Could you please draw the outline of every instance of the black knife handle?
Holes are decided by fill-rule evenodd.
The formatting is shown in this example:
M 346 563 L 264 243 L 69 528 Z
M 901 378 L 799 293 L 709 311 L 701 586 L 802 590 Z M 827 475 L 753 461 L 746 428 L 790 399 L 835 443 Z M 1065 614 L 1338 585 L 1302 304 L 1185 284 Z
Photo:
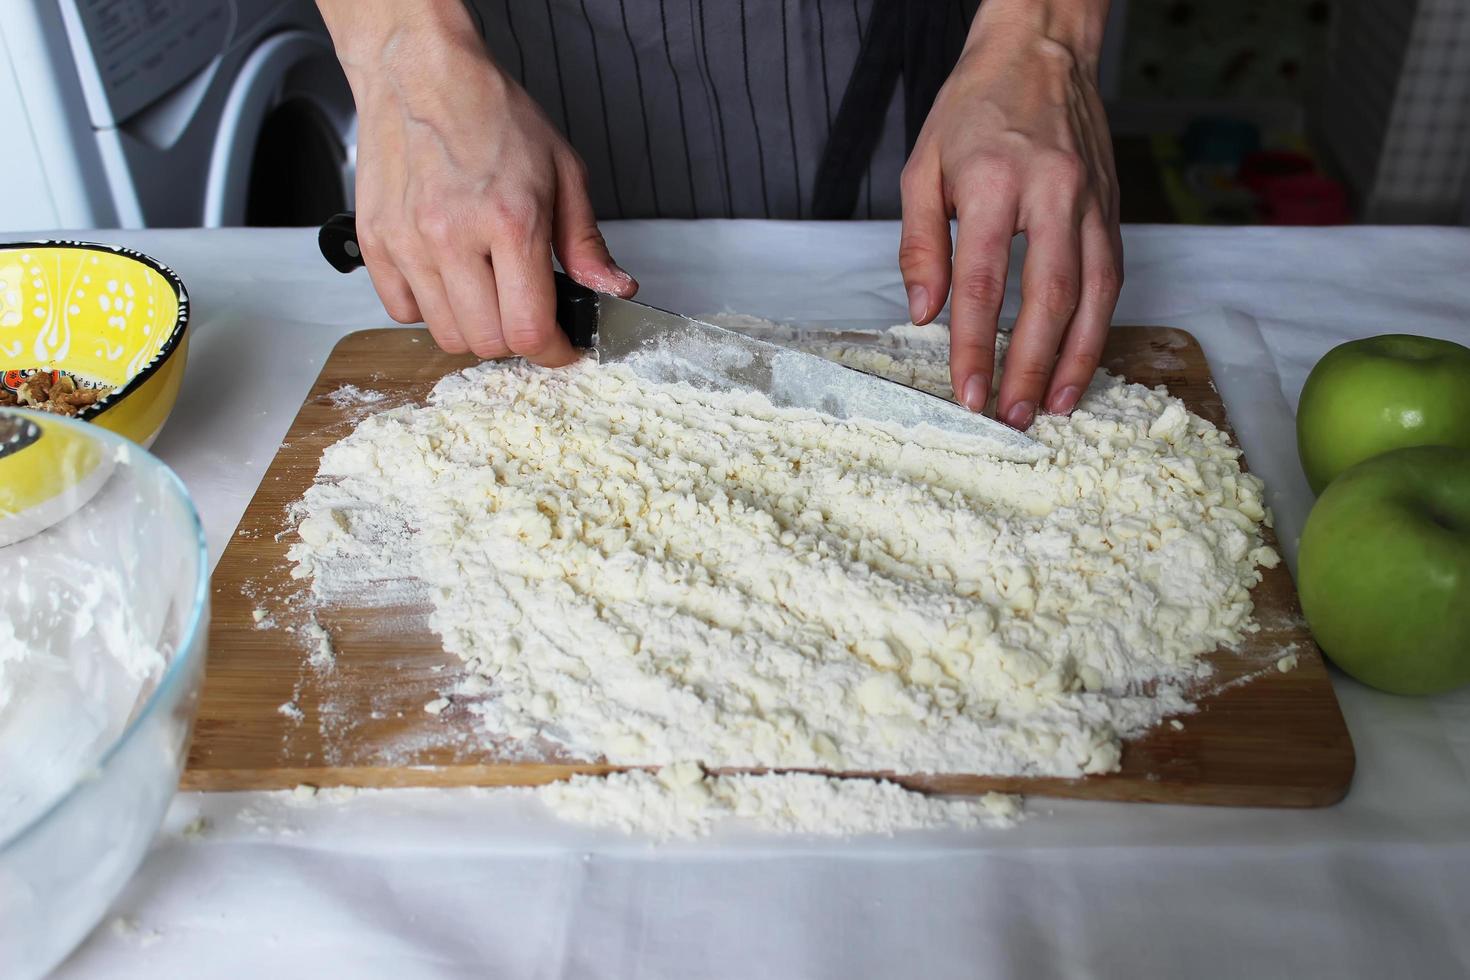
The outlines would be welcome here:
M 598 315 L 597 294 L 559 271 L 554 271 L 556 298 L 556 321 L 573 345 L 579 348 L 593 348 L 596 342 Z M 340 273 L 350 273 L 364 264 L 357 238 L 354 212 L 344 212 L 333 215 L 319 228 L 318 245 L 325 259 Z
M 331 216 L 320 228 L 318 238 L 319 247 L 323 256 L 340 273 L 349 273 L 365 264 L 358 244 L 355 222 L 355 212 L 343 212 Z
M 590 349 L 596 346 L 598 326 L 598 297 L 595 291 L 578 283 L 565 273 L 554 270 L 556 301 L 556 322 L 575 348 Z

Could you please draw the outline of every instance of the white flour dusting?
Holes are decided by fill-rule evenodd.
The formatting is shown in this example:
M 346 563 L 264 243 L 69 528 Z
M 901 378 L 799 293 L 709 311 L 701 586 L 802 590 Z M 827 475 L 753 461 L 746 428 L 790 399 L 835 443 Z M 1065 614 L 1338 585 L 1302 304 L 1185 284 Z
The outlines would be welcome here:
M 1190 708 L 1188 693 L 1209 671 L 1201 656 L 1251 630 L 1249 589 L 1276 556 L 1260 542 L 1261 483 L 1241 470 L 1227 437 L 1170 396 L 1099 373 L 1070 420 L 1042 415 L 1029 431 L 1052 455 L 1037 462 L 995 459 L 979 447 L 774 407 L 758 395 L 722 395 L 642 382 L 623 370 L 586 363 L 553 372 L 514 362 L 482 365 L 441 381 L 425 407 L 399 407 L 368 418 L 324 454 L 318 481 L 298 507 L 300 540 L 290 554 L 319 599 L 377 602 L 375 585 L 423 589 L 435 606 L 430 624 L 466 666 L 451 693 L 482 717 L 488 736 L 549 737 L 574 753 L 627 765 L 669 765 L 691 758 L 708 767 L 769 767 L 1073 776 L 1117 769 L 1121 741 Z M 828 345 L 822 354 L 947 395 L 944 328 L 907 327 L 884 348 Z
M 388 397 L 385 393 L 362 389 L 355 385 L 349 384 L 340 387 L 331 392 L 326 397 L 337 408 L 357 407 L 379 403 L 383 401 Z
M 868 779 L 844 779 L 804 773 L 716 775 L 706 773 L 695 763 L 682 763 L 663 767 L 655 773 L 635 769 L 602 777 L 582 776 L 536 788 L 535 795 L 566 821 L 646 834 L 660 840 L 705 836 L 721 822 L 734 819 L 762 831 L 846 837 L 948 827 L 1011 826 L 1021 817 L 1021 803 L 1017 797 L 992 792 L 977 798 L 939 798 L 911 792 L 892 782 Z
M 499 804 L 533 798 L 565 822 L 623 831 L 661 841 L 701 837 L 721 829 L 834 837 L 893 834 L 902 831 L 1011 827 L 1025 818 L 1021 797 L 992 792 L 975 797 L 936 797 L 908 791 L 893 782 L 863 778 L 838 778 L 806 773 L 710 775 L 695 763 L 679 763 L 654 771 L 632 770 L 604 777 L 582 776 L 535 787 L 488 787 L 471 789 L 472 796 Z M 324 788 L 302 783 L 291 790 L 253 794 L 251 804 L 235 812 L 235 821 L 257 833 L 295 836 L 302 833 L 288 811 L 342 806 L 375 791 L 346 786 Z M 214 825 L 206 821 L 197 834 L 214 833 Z M 204 817 L 183 829 L 185 838 Z
M 320 672 L 332 670 L 336 662 L 336 653 L 330 635 L 313 616 L 301 629 L 302 634 L 310 643 L 310 651 L 307 662 L 314 669 Z

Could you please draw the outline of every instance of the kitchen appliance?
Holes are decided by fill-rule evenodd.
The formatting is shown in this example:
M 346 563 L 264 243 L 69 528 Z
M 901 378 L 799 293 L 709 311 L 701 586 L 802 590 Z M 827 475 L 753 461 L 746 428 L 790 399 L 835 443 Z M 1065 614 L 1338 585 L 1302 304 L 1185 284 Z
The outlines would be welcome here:
M 310 0 L 8 0 L 0 26 L 0 131 L 5 132 L 6 150 L 0 159 L 0 229 L 316 224 L 352 201 L 356 132 L 354 104 L 319 15 Z

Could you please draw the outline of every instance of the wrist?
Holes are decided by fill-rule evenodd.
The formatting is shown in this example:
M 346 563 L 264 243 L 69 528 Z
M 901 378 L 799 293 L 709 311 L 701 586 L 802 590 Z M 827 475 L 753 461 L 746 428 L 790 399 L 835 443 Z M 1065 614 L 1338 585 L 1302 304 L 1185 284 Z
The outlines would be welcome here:
M 967 50 L 981 39 L 992 34 L 1016 31 L 1059 44 L 1066 48 L 1080 64 L 1094 70 L 1099 58 L 1110 0 L 982 0 L 965 45 Z
M 316 0 L 345 74 L 356 92 L 358 85 L 386 72 L 391 74 L 405 67 L 417 66 L 419 70 L 433 71 L 435 65 L 455 61 L 467 55 L 487 59 L 486 49 L 462 0 Z

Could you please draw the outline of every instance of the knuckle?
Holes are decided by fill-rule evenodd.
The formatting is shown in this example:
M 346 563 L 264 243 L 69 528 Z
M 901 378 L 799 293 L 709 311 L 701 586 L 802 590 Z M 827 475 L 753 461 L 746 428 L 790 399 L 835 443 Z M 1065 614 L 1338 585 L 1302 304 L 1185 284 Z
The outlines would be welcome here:
M 459 227 L 452 212 L 447 208 L 435 205 L 422 208 L 415 213 L 414 227 L 425 242 L 436 247 L 445 248 L 453 246 L 459 237 Z
M 1045 279 L 1041 286 L 1039 301 L 1044 312 L 1056 318 L 1069 318 L 1075 310 L 1079 300 L 1079 287 L 1075 278 L 1062 274 L 1053 274 Z
M 1121 269 L 1115 264 L 1107 263 L 1095 270 L 1089 277 L 1087 285 L 1088 299 L 1106 302 L 1114 302 L 1121 292 L 1123 277 Z
M 929 176 L 926 168 L 921 168 L 911 159 L 902 169 L 899 183 L 901 195 L 905 200 L 921 195 L 929 185 Z
M 574 187 L 580 189 L 586 187 L 589 181 L 589 171 L 584 161 L 579 156 L 573 155 L 563 164 L 563 178 Z
M 453 324 L 448 324 L 441 320 L 426 322 L 427 328 L 432 338 L 439 347 L 449 353 L 462 353 L 470 349 Z
M 960 171 L 955 184 L 956 191 L 962 195 L 1011 194 L 1019 188 L 1019 171 L 1009 157 L 995 154 L 984 154 L 975 158 Z
M 918 233 L 912 232 L 904 232 L 901 237 L 898 253 L 900 266 L 906 268 L 926 263 L 935 258 L 939 251 L 933 242 Z
M 1028 359 L 1013 365 L 1007 365 L 1007 373 L 1012 377 L 1014 382 L 1022 393 L 1039 391 L 1051 376 L 1051 364 L 1032 359 Z
M 593 225 L 586 228 L 582 234 L 582 240 L 585 245 L 593 246 L 601 250 L 606 251 L 608 247 L 604 236 L 599 226 Z
M 562 233 L 563 248 L 574 255 L 581 255 L 589 251 L 604 252 L 608 251 L 605 238 L 596 224 L 574 226 Z
M 971 269 L 958 276 L 958 290 L 983 309 L 999 309 L 1003 302 L 1005 291 L 1005 280 L 992 269 Z
M 389 253 L 387 242 L 393 240 L 393 236 L 384 228 L 382 222 L 359 223 L 357 240 L 360 251 L 365 261 L 369 262 L 380 259 L 386 260 Z
M 385 310 L 391 319 L 401 324 L 410 324 L 419 321 L 419 312 L 411 302 L 400 296 L 382 300 Z
M 386 222 L 381 221 L 366 227 L 359 225 L 357 241 L 363 262 L 371 270 L 396 267 L 399 263 L 398 256 L 402 253 L 411 252 L 414 236 L 407 234 L 401 229 Z
M 1087 169 L 1083 161 L 1075 154 L 1063 151 L 1059 151 L 1048 154 L 1045 163 L 1045 172 L 1049 174 L 1049 179 L 1061 189 L 1074 194 L 1080 193 L 1087 187 L 1088 177 Z
M 471 350 L 457 332 L 446 332 L 442 331 L 430 331 L 438 347 L 447 353 L 455 355 L 463 354 Z
M 533 241 L 540 232 L 543 210 L 534 197 L 527 195 L 505 195 L 494 199 L 490 206 L 490 218 L 499 236 L 513 243 L 523 243 Z
M 540 328 L 535 323 L 523 321 L 505 324 L 505 340 L 510 350 L 519 355 L 527 357 L 537 357 L 549 349 L 552 339 L 548 331 Z
M 1057 373 L 1065 373 L 1070 377 L 1075 377 L 1084 385 L 1090 382 L 1098 367 L 1100 359 L 1097 353 L 1089 352 L 1076 352 L 1066 356 L 1058 366 Z
M 482 359 L 493 359 L 507 356 L 511 352 L 503 337 L 493 325 L 478 324 L 475 329 L 458 332 L 457 336 L 464 349 L 467 349 Z

